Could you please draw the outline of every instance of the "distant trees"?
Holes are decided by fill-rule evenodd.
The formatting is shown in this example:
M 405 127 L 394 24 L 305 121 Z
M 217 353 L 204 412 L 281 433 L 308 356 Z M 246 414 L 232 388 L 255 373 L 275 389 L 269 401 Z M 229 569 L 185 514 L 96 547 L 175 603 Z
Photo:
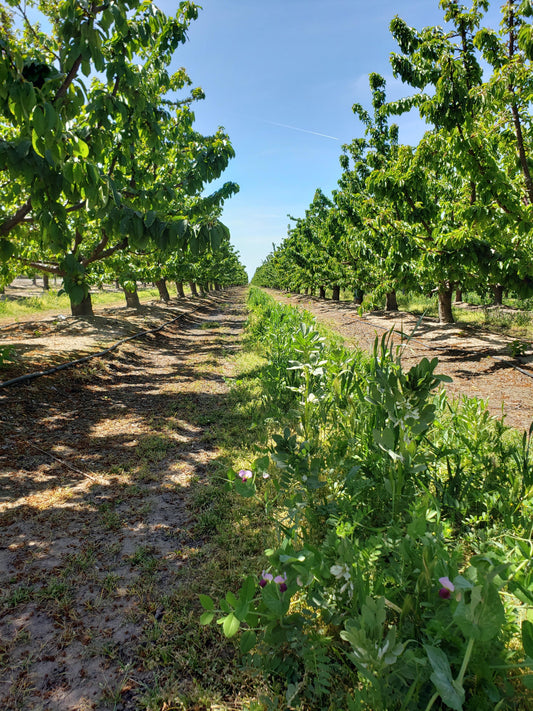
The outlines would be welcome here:
M 357 104 L 353 109 L 365 126 L 365 136 L 344 147 L 339 188 L 333 195 L 338 220 L 342 225 L 343 263 L 346 283 L 357 291 L 372 290 L 386 294 L 389 309 L 395 306 L 394 291 L 417 286 L 427 292 L 438 292 L 440 322 L 452 321 L 452 293 L 457 289 L 493 290 L 498 299 L 504 287 L 523 295 L 533 292 L 533 141 L 531 115 L 533 40 L 532 3 L 509 0 L 501 5 L 502 23 L 498 33 L 483 26 L 483 17 L 488 8 L 488 0 L 474 0 L 467 6 L 454 0 L 440 0 L 446 25 L 415 30 L 397 16 L 391 23 L 391 30 L 400 50 L 391 56 L 392 72 L 415 91 L 409 97 L 393 102 L 386 102 L 384 78 L 370 74 L 373 114 Z M 429 127 L 416 148 L 400 144 L 396 127 L 387 118 L 416 108 Z M 292 250 L 290 234 L 266 263 L 273 281 L 275 265 L 284 262 L 283 278 L 293 285 L 299 271 L 286 262 Z M 325 248 L 334 232 L 322 231 L 323 249 L 311 239 L 314 254 L 329 254 Z M 300 262 L 306 249 L 301 245 L 298 252 Z M 324 267 L 314 264 L 315 273 Z

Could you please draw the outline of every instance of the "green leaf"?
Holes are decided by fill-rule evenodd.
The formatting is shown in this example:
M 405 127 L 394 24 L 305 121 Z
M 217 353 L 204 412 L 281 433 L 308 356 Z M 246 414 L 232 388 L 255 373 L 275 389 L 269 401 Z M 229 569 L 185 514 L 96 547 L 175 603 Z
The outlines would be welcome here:
M 238 602 L 236 597 L 235 594 L 230 591 L 229 590 L 226 594 L 225 598 L 227 602 L 230 606 L 234 608 L 237 606 Z
M 200 624 L 203 625 L 207 625 L 211 623 L 215 615 L 215 611 L 205 611 L 200 617 Z
M 240 622 L 233 612 L 225 617 L 223 623 L 223 631 L 225 636 L 229 638 L 235 635 L 238 631 L 240 627 Z
M 248 653 L 255 645 L 257 640 L 256 633 L 252 630 L 248 630 L 243 633 L 240 642 L 240 650 L 243 655 Z
M 250 575 L 246 579 L 240 591 L 239 596 L 241 603 L 248 603 L 252 600 L 255 595 L 257 588 L 257 577 Z
M 144 220 L 145 225 L 148 229 L 153 225 L 157 215 L 155 211 L 151 210 L 149 210 L 146 214 Z
M 6 261 L 15 254 L 15 245 L 11 242 L 4 238 L 0 238 L 0 258 L 2 261 Z
M 453 679 L 448 659 L 443 651 L 435 647 L 428 645 L 423 645 L 434 673 L 430 677 L 442 699 L 448 706 L 456 711 L 462 711 L 464 699 L 464 690 L 456 685 Z
M 87 158 L 89 154 L 89 148 L 88 144 L 84 141 L 82 139 L 78 138 L 75 143 L 73 149 L 73 155 L 78 156 L 82 158 Z
M 245 498 L 250 498 L 256 495 L 257 491 L 255 484 L 251 480 L 243 481 L 239 478 L 237 478 L 234 483 L 235 489 L 237 493 L 241 496 Z
M 262 590 L 263 601 L 270 611 L 277 617 L 281 617 L 288 612 L 290 599 L 288 596 L 285 598 L 280 596 L 277 585 L 273 583 L 268 583 Z
M 53 131 L 51 130 L 55 128 L 57 120 L 57 115 L 54 107 L 48 102 L 44 104 L 44 112 L 45 130 L 47 133 Z
M 522 623 L 522 641 L 525 653 L 533 660 L 533 623 L 525 619 Z
M 83 286 L 77 285 L 73 285 L 68 291 L 70 299 L 73 304 L 80 304 L 83 300 L 85 298 L 86 292 Z
M 44 110 L 42 106 L 35 106 L 32 116 L 33 128 L 36 135 L 40 137 L 44 136 L 46 132 L 46 125 L 45 114 Z
M 214 610 L 214 602 L 209 596 L 202 594 L 199 595 L 200 603 L 205 610 L 210 610 L 208 611 Z

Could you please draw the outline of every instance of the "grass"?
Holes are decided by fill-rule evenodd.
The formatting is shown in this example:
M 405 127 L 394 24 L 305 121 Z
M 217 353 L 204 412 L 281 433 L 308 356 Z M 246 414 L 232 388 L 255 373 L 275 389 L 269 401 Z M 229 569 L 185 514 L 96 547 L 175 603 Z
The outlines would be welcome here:
M 65 294 L 58 296 L 58 290 L 43 291 L 41 295 L 35 295 L 27 297 L 21 297 L 14 294 L 10 294 L 9 286 L 6 291 L 7 295 L 16 297 L 0 301 L 0 318 L 10 318 L 14 320 L 36 314 L 51 311 L 70 313 L 70 304 L 69 297 Z M 125 297 L 120 290 L 98 290 L 91 290 L 91 299 L 94 307 L 98 308 L 118 304 L 126 306 Z M 157 288 L 144 288 L 140 287 L 138 291 L 141 304 L 160 298 Z M 190 295 L 190 289 L 185 288 L 186 297 Z M 171 292 L 171 298 L 175 298 L 175 294 Z
M 483 298 L 477 294 L 468 292 L 463 294 L 463 304 L 480 307 L 475 309 L 468 309 L 452 305 L 453 316 L 457 324 L 486 329 L 520 339 L 533 340 L 533 299 L 520 299 L 516 297 L 505 297 L 503 307 L 493 306 L 490 297 Z M 415 314 L 424 314 L 430 317 L 438 318 L 438 304 L 436 296 L 428 297 L 423 294 L 412 292 L 404 293 L 398 292 L 397 297 L 399 309 Z M 369 311 L 385 309 L 384 297 L 376 297 L 371 293 L 367 293 L 363 301 L 363 311 Z M 353 302 L 353 296 L 351 292 L 342 290 L 340 300 L 346 302 Z M 332 294 L 331 290 L 326 289 L 326 299 L 331 299 Z M 509 309 L 515 310 L 510 313 Z
M 507 310 L 507 306 L 499 307 L 481 303 L 479 297 L 473 294 L 463 295 L 464 303 L 480 307 L 475 309 L 468 309 L 459 307 L 452 304 L 452 313 L 457 324 L 483 328 L 510 336 L 527 339 L 533 339 L 533 318 L 530 310 L 526 310 L 531 305 L 528 300 L 522 303 L 518 300 L 514 300 L 516 312 Z M 416 314 L 426 314 L 432 317 L 438 317 L 438 311 L 436 299 L 426 297 L 420 294 L 398 294 L 398 304 L 400 309 Z

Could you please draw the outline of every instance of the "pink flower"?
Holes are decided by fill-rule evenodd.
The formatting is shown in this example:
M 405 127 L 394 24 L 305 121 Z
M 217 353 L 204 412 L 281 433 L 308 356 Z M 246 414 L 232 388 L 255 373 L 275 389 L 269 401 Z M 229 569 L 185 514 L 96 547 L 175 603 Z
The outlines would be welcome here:
M 260 587 L 264 588 L 267 584 L 267 583 L 273 580 L 273 575 L 263 570 L 259 583 Z
M 279 575 L 274 578 L 274 582 L 278 584 L 279 584 L 279 586 L 280 592 L 284 592 L 288 589 L 286 583 L 287 577 L 286 573 L 283 573 L 283 575 Z
M 451 593 L 454 592 L 455 588 L 454 584 L 450 580 L 448 577 L 442 577 L 438 579 L 442 586 L 438 593 L 440 597 L 444 599 L 448 599 L 451 597 Z
M 238 474 L 238 475 L 244 483 L 253 476 L 252 472 L 249 470 L 240 470 Z

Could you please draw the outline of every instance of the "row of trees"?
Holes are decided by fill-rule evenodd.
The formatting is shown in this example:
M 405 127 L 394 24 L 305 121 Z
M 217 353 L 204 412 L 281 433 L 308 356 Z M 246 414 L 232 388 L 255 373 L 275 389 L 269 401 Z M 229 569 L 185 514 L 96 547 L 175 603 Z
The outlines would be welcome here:
M 24 268 L 62 277 L 64 289 L 70 296 L 73 313 L 92 314 L 89 286 L 105 273 L 119 279 L 131 293 L 137 279 L 160 280 L 166 276 L 182 282 L 203 263 L 210 263 L 211 274 L 204 268 L 202 280 L 219 284 L 247 281 L 245 273 L 229 243 L 229 230 L 219 221 L 224 201 L 239 190 L 231 181 L 206 196 L 204 187 L 222 174 L 234 152 L 228 137 L 220 127 L 213 136 L 200 135 L 194 128 L 193 103 L 203 98 L 202 89 L 194 88 L 184 68 L 170 74 L 169 67 L 177 46 L 186 41 L 188 27 L 198 14 L 198 6 L 188 0 L 178 3 L 175 17 L 166 16 L 153 3 L 136 0 L 66 0 L 0 4 L 0 282 L 7 283 Z
M 409 97 L 387 103 L 385 80 L 377 74 L 369 75 L 373 109 L 369 112 L 357 104 L 352 108 L 365 127 L 365 134 L 343 147 L 341 162 L 342 174 L 330 200 L 318 189 L 304 217 L 296 219 L 285 240 L 267 258 L 254 277 L 254 283 L 292 289 L 332 289 L 335 299 L 341 287 L 353 289 L 356 297 L 369 290 L 387 294 L 387 308 L 396 309 L 396 290 L 417 288 L 438 294 L 440 322 L 453 322 L 451 306 L 454 289 L 486 291 L 491 287 L 499 300 L 503 288 L 525 296 L 533 292 L 533 130 L 531 110 L 533 91 L 533 10 L 531 1 L 507 0 L 501 7 L 502 20 L 498 32 L 482 25 L 489 0 L 473 0 L 468 7 L 455 0 L 440 0 L 446 25 L 415 30 L 396 16 L 389 27 L 400 49 L 391 56 L 392 72 L 413 90 Z M 399 144 L 397 126 L 390 123 L 390 118 L 416 108 L 429 127 L 416 147 Z

